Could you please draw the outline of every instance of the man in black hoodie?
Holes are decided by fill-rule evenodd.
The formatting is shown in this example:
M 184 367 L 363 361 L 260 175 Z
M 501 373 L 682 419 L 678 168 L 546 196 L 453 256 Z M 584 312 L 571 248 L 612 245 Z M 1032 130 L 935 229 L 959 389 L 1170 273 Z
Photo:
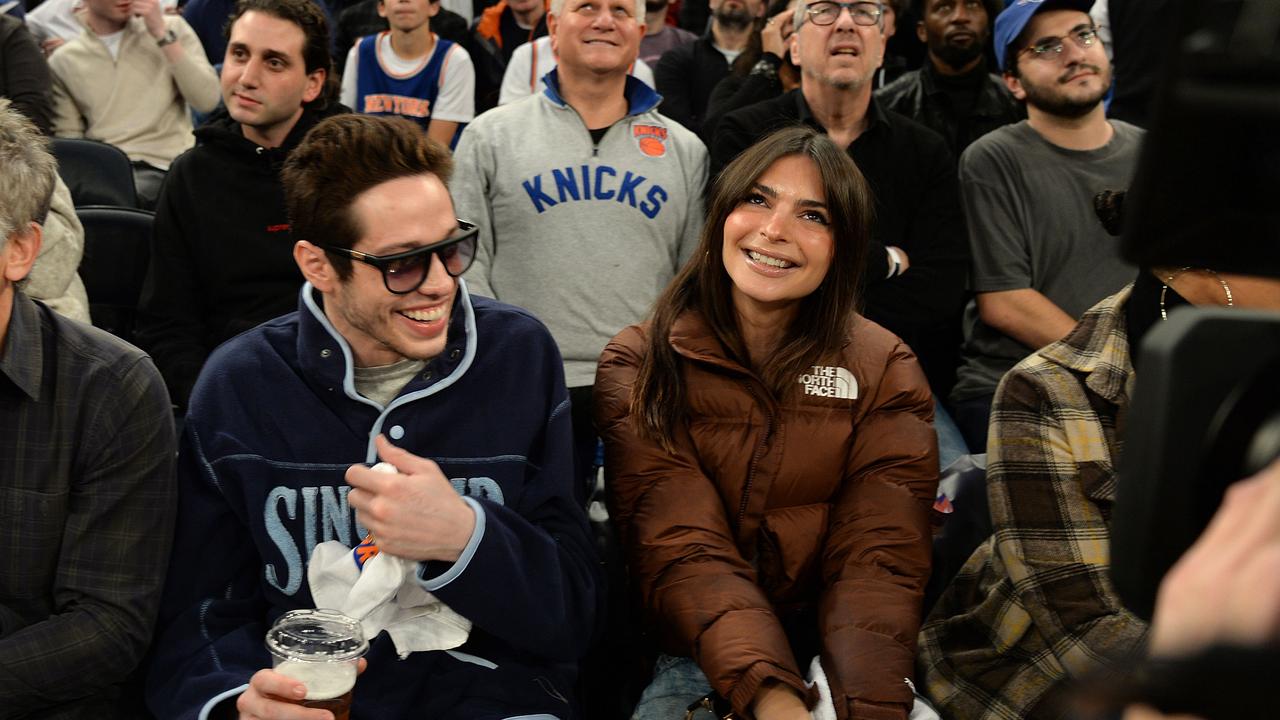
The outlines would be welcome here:
M 152 239 L 151 262 L 143 290 L 137 338 L 161 370 L 175 404 L 183 408 L 206 358 L 217 345 L 243 331 L 294 309 L 303 280 L 292 257 L 293 240 L 278 171 L 289 153 L 317 121 L 347 109 L 331 101 L 329 38 L 324 14 L 311 0 L 240 0 L 228 26 L 228 44 L 220 81 L 225 106 L 195 131 L 198 145 L 175 160 L 159 198 Z

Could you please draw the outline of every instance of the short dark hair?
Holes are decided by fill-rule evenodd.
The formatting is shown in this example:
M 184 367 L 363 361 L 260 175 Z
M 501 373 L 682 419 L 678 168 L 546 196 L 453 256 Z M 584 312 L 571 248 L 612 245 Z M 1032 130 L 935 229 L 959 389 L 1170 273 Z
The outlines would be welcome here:
M 224 37 L 229 40 L 232 27 L 239 18 L 249 11 L 259 12 L 297 25 L 304 33 L 303 57 L 305 69 L 308 74 L 318 69 L 324 69 L 329 76 L 333 75 L 329 30 L 327 19 L 317 3 L 310 0 L 239 0 L 224 29 Z
M 364 232 L 351 208 L 360 194 L 382 183 L 404 177 L 429 174 L 435 175 L 447 186 L 453 170 L 453 162 L 449 150 L 428 137 L 420 125 L 402 117 L 383 117 L 358 114 L 341 114 L 323 120 L 309 131 L 299 146 L 291 152 L 281 172 L 293 237 L 323 246 L 351 249 Z M 330 260 L 342 280 L 351 275 L 350 258 L 330 253 Z
M 813 160 L 822 179 L 833 237 L 833 252 L 828 271 L 817 289 L 801 300 L 799 310 L 775 352 L 757 370 L 770 394 L 780 403 L 794 387 L 797 374 L 840 350 L 861 301 L 861 277 L 867 258 L 873 210 L 872 192 L 853 160 L 826 135 L 806 126 L 792 126 L 773 132 L 737 156 L 716 178 L 709 198 L 707 217 L 694 255 L 654 304 L 647 346 L 631 396 L 631 417 L 641 435 L 654 439 L 670 450 L 686 409 L 682 360 L 669 343 L 669 333 L 677 317 L 686 311 L 697 310 L 732 357 L 746 366 L 751 365 L 738 323 L 732 297 L 733 282 L 725 268 L 723 257 L 725 219 L 752 193 L 757 179 L 782 157 L 799 156 Z

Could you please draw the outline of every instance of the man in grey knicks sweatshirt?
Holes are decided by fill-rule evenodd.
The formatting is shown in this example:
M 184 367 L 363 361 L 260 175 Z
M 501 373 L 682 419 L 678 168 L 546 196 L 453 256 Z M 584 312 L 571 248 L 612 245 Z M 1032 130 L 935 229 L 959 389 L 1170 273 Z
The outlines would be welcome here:
M 628 74 L 644 33 L 644 0 L 551 0 L 548 28 L 559 66 L 546 76 L 546 91 L 480 115 L 465 129 L 457 148 L 453 194 L 459 216 L 475 220 L 481 228 L 477 257 L 465 277 L 471 293 L 490 296 L 529 309 L 549 327 L 562 353 L 572 403 L 578 477 L 583 481 L 594 457 L 595 437 L 591 424 L 591 392 L 597 358 L 610 338 L 628 325 L 640 321 L 696 245 L 703 218 L 702 198 L 708 165 L 706 148 L 693 133 L 655 111 L 662 97 Z

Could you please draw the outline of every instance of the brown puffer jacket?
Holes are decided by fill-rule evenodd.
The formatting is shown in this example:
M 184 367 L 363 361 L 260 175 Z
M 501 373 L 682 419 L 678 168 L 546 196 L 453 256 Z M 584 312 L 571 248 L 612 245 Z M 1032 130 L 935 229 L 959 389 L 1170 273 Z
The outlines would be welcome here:
M 612 492 L 612 512 L 645 607 L 659 627 L 665 652 L 694 658 L 714 687 L 743 717 L 762 682 L 773 679 L 807 693 L 781 617 L 807 607 L 816 615 L 823 659 L 839 719 L 904 720 L 913 698 L 904 678 L 911 678 L 923 587 L 931 570 L 928 512 L 936 490 L 938 471 L 931 393 L 913 354 L 900 340 L 868 320 L 856 318 L 840 360 L 799 377 L 802 387 L 780 407 L 772 406 L 759 379 L 728 357 L 698 313 L 685 313 L 673 325 L 669 342 L 683 358 L 687 397 L 686 430 L 676 435 L 676 455 L 637 435 L 629 418 L 630 394 L 643 355 L 648 325 L 631 326 L 614 338 L 602 355 L 595 384 L 597 425 L 605 442 L 607 479 Z

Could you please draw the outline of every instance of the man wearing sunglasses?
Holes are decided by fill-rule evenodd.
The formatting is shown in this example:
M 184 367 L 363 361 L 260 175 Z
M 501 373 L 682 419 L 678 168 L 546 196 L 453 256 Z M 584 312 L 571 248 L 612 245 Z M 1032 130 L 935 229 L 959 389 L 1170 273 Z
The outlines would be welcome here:
M 868 181 L 877 200 L 864 282 L 867 316 L 901 337 L 917 354 L 934 393 L 944 397 L 951 387 L 956 362 L 967 259 L 954 161 L 941 135 L 884 107 L 872 95 L 875 76 L 883 61 L 888 27 L 888 6 L 878 2 L 840 2 L 817 0 L 797 4 L 789 48 L 791 60 L 802 71 L 800 88 L 724 115 L 711 146 L 712 177 L 736 155 L 769 132 L 784 125 L 803 123 L 822 131 L 850 154 Z
M 973 260 L 970 284 L 977 300 L 966 315 L 965 345 L 952 400 L 958 426 L 973 452 L 985 451 L 991 401 L 1002 376 L 1026 355 L 1067 335 L 1085 310 L 1130 282 L 1136 269 L 1119 259 L 1119 243 L 1097 219 L 1092 200 L 1100 191 L 1127 189 L 1135 167 L 1142 132 L 1138 127 L 1106 118 L 1103 98 L 1111 84 L 1111 67 L 1088 13 L 1093 0 L 1018 0 L 998 16 L 995 26 L 995 49 L 1007 88 L 1026 106 L 1027 120 L 992 131 L 971 145 L 961 158 L 960 174 Z
M 281 612 L 313 606 L 319 574 L 310 561 L 316 544 L 330 539 L 352 548 L 370 535 L 378 550 L 414 563 L 398 593 L 423 590 L 472 623 L 466 641 L 432 642 L 428 624 L 410 647 L 392 633 L 374 634 L 354 691 L 352 718 L 573 718 L 576 665 L 592 634 L 596 609 L 595 556 L 583 512 L 573 499 L 570 406 L 559 354 L 547 329 L 525 311 L 470 294 L 460 277 L 475 255 L 477 227 L 456 217 L 446 184 L 453 168 L 449 153 L 408 119 L 347 114 L 320 122 L 292 154 L 281 172 L 295 239 L 294 258 L 306 279 L 296 311 L 238 336 L 213 353 L 193 392 L 179 457 L 180 517 L 175 557 L 161 615 L 149 696 L 157 717 L 311 720 L 317 711 L 301 708 L 304 684 L 273 671 L 262 633 Z M 395 467 L 388 475 L 366 467 L 380 460 Z

